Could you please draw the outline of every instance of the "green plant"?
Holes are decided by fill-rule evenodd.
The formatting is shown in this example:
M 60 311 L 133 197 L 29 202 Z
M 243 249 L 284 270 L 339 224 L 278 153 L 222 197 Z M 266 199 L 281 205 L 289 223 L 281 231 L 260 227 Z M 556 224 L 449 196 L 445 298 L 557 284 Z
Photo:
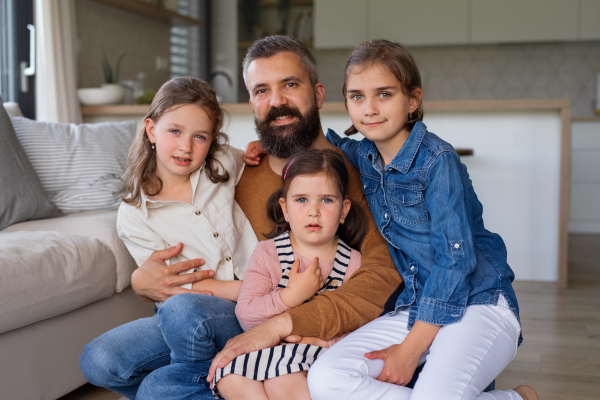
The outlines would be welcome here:
M 109 84 L 118 82 L 119 73 L 121 61 L 125 57 L 126 53 L 122 53 L 119 57 L 116 63 L 115 68 L 115 72 L 114 74 L 106 54 L 103 50 L 101 64 L 106 83 Z

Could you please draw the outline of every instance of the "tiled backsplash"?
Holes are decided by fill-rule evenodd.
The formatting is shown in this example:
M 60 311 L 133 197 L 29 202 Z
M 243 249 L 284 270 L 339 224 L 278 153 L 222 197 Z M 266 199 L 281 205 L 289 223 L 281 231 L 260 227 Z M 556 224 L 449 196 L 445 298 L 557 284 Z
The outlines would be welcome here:
M 600 69 L 600 42 L 573 42 L 568 43 L 504 45 L 417 47 L 409 48 L 417 62 L 422 75 L 424 96 L 426 100 L 507 99 L 570 98 L 572 103 L 572 116 L 588 116 L 594 114 L 596 93 L 596 77 Z M 319 77 L 326 87 L 326 101 L 343 101 L 341 93 L 345 63 L 351 51 L 347 50 L 313 50 L 319 66 Z
M 168 61 L 170 57 L 170 25 L 87 0 L 76 0 L 76 14 L 79 64 L 78 73 L 78 87 L 97 87 L 104 83 L 104 76 L 102 72 L 100 61 L 104 49 L 113 68 L 120 54 L 127 53 L 121 64 L 119 80 L 135 80 L 139 72 L 144 72 L 146 77 L 146 87 L 158 89 L 170 76 L 168 65 L 158 72 L 156 66 L 156 56 Z

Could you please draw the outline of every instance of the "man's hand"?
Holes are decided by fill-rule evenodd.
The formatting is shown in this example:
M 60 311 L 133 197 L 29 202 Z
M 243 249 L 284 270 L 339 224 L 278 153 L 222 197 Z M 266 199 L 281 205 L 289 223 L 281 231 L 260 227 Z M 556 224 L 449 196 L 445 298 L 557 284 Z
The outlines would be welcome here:
M 244 163 L 248 165 L 255 166 L 260 164 L 260 161 L 263 155 L 267 154 L 266 153 L 261 145 L 259 141 L 254 141 L 249 143 L 248 143 L 243 159 Z
M 322 288 L 324 283 L 321 270 L 319 266 L 319 260 L 317 256 L 315 258 L 309 267 L 303 272 L 299 272 L 299 260 L 295 260 L 290 270 L 288 286 L 280 292 L 280 297 L 284 304 L 290 308 L 293 308 L 301 304 L 305 301 L 313 297 L 320 288 Z
M 180 243 L 174 247 L 160 251 L 156 251 L 138 268 L 133 273 L 131 279 L 131 283 L 135 292 L 142 297 L 148 298 L 154 301 L 164 301 L 174 295 L 184 293 L 213 294 L 210 292 L 184 289 L 179 286 L 186 283 L 191 283 L 213 277 L 215 271 L 200 271 L 182 275 L 178 274 L 190 269 L 197 268 L 206 263 L 201 259 L 194 259 L 178 263 L 168 266 L 165 261 L 175 256 L 181 252 L 183 245 Z
M 272 347 L 277 345 L 287 336 L 291 333 L 292 327 L 292 319 L 287 313 L 283 313 L 256 327 L 248 331 L 229 340 L 223 349 L 215 357 L 212 362 L 206 382 L 212 382 L 216 369 L 225 367 L 228 364 L 236 357 L 250 352 Z
M 326 348 L 329 348 L 329 342 L 321 339 L 317 337 L 304 337 L 297 335 L 290 335 L 285 338 L 282 344 L 291 343 L 308 344 Z

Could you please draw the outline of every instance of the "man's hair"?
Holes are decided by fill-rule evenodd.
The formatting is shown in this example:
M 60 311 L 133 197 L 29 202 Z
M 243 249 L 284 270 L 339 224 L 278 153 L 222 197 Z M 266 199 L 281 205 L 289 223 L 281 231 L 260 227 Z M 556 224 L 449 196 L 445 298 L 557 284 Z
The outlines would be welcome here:
M 280 35 L 273 35 L 256 40 L 247 51 L 243 63 L 243 74 L 244 82 L 247 83 L 247 72 L 250 64 L 256 59 L 272 57 L 280 53 L 286 52 L 290 52 L 299 56 L 309 76 L 312 87 L 318 83 L 318 78 L 316 61 L 309 48 L 299 40 L 292 37 Z

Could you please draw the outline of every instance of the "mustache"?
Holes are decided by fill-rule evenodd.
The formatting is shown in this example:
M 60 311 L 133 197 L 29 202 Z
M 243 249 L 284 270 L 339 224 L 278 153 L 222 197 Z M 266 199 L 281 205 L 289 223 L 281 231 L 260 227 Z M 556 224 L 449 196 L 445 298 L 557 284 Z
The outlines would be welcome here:
M 265 118 L 265 122 L 270 122 L 275 120 L 276 118 L 284 116 L 291 116 L 295 117 L 302 118 L 302 114 L 300 112 L 297 108 L 288 106 L 287 105 L 283 105 L 279 107 L 272 107 Z

